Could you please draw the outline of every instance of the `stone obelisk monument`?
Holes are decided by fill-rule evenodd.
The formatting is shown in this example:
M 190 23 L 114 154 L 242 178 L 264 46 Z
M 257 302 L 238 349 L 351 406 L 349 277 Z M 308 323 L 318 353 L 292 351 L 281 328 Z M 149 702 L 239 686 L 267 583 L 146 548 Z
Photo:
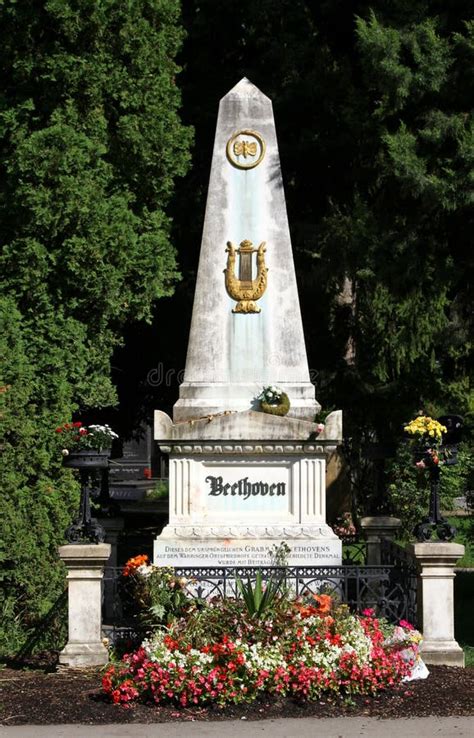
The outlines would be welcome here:
M 313 419 L 320 408 L 309 375 L 271 101 L 244 77 L 220 102 L 184 380 L 173 413 L 173 421 L 160 410 L 155 413 L 155 438 L 170 455 L 170 520 L 155 544 L 155 563 L 179 566 L 269 565 L 268 550 L 284 541 L 290 548 L 289 563 L 297 565 L 338 564 L 341 560 L 341 544 L 325 520 L 325 458 L 342 439 L 341 412 L 332 413 L 321 433 Z M 255 397 L 268 385 L 278 385 L 290 398 L 290 410 L 284 418 L 263 412 Z

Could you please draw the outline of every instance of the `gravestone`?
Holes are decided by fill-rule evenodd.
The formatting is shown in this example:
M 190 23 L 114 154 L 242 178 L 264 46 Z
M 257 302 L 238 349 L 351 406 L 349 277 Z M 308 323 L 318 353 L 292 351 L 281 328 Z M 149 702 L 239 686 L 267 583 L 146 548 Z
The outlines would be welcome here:
M 145 425 L 140 429 L 140 437 L 123 442 L 122 457 L 111 461 L 109 469 L 109 488 L 110 496 L 116 500 L 139 500 L 144 497 L 146 489 L 152 487 L 153 483 L 149 481 L 151 476 L 153 433 L 151 425 Z
M 271 101 L 246 79 L 242 79 L 220 102 L 184 379 L 172 419 L 159 410 L 155 412 L 155 438 L 170 457 L 170 498 L 169 523 L 155 541 L 154 562 L 174 566 L 218 566 L 269 565 L 269 552 L 283 541 L 290 547 L 289 565 L 341 564 L 341 542 L 326 523 L 325 459 L 342 440 L 342 412 L 332 412 L 322 433 L 314 421 L 320 407 L 309 375 Z M 256 397 L 268 384 L 280 386 L 290 399 L 290 410 L 285 417 L 262 412 Z

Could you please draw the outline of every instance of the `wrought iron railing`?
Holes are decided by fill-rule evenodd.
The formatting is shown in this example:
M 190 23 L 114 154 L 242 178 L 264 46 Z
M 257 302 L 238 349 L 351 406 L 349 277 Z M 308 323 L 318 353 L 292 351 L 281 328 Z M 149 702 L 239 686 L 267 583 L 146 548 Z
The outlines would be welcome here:
M 341 536 L 342 544 L 342 561 L 343 565 L 364 565 L 367 561 L 367 541 L 360 538 L 357 534 L 352 536 Z
M 412 569 L 401 559 L 397 562 L 378 566 L 366 566 L 352 565 L 338 566 L 234 567 L 175 567 L 175 575 L 187 579 L 186 590 L 190 598 L 208 599 L 214 597 L 241 597 L 236 583 L 236 579 L 255 581 L 257 572 L 261 572 L 263 581 L 278 580 L 283 588 L 297 596 L 303 596 L 320 593 L 328 593 L 347 605 L 355 612 L 370 608 L 393 623 L 405 619 L 414 622 L 416 615 L 416 590 L 412 586 Z M 129 583 L 122 578 L 120 569 L 105 568 L 105 583 L 104 621 L 113 631 L 134 632 L 135 624 Z
M 391 540 L 384 538 L 381 542 L 381 561 L 383 565 L 388 565 L 393 567 L 393 580 L 399 582 L 400 586 L 404 588 L 406 604 L 406 619 L 413 624 L 419 624 L 417 604 L 418 592 L 418 577 L 419 571 L 416 559 L 408 550 Z

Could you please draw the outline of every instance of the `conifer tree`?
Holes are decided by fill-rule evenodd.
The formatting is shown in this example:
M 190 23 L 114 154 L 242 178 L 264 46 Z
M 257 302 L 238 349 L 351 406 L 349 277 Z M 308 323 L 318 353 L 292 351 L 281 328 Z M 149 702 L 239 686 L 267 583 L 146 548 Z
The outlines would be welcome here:
M 63 585 L 55 551 L 76 500 L 71 472 L 61 471 L 59 443 L 53 430 L 76 410 L 109 406 L 117 400 L 110 378 L 110 360 L 126 322 L 150 319 L 153 301 L 172 293 L 178 274 L 167 209 L 176 178 L 187 172 L 191 131 L 180 123 L 176 57 L 183 38 L 178 0 L 93 1 L 89 0 L 32 0 L 20 3 L 6 1 L 0 5 L 2 83 L 0 97 L 0 235 L 4 281 L 1 314 L 6 357 L 2 380 L 4 404 L 2 436 L 5 462 L 2 484 L 2 557 L 5 574 L 1 583 L 2 649 L 15 647 L 48 609 Z

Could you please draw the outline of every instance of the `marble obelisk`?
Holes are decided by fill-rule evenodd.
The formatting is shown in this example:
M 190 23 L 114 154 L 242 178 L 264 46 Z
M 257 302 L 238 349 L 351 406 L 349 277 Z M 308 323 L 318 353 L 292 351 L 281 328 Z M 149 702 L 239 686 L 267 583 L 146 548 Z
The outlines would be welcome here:
M 279 385 L 291 398 L 290 416 L 312 420 L 320 408 L 315 399 L 314 387 L 310 380 L 301 317 L 273 112 L 271 100 L 244 77 L 220 102 L 211 171 L 184 379 L 173 415 L 175 422 L 230 410 L 249 410 L 252 406 L 252 399 L 266 385 Z M 243 241 L 250 241 L 256 250 L 263 241 L 265 265 L 268 270 L 266 289 L 256 304 L 258 312 L 249 313 L 233 312 L 236 303 L 225 288 L 224 271 L 227 261 L 226 243 L 231 242 L 236 250 Z M 240 255 L 240 265 L 235 264 L 235 271 L 248 268 L 244 277 L 256 277 L 256 256 Z
M 154 562 L 174 566 L 218 566 L 269 565 L 268 552 L 283 540 L 291 550 L 287 562 L 294 565 L 337 564 L 341 563 L 341 542 L 326 523 L 325 459 L 342 440 L 342 416 L 339 410 L 331 414 L 322 433 L 314 421 L 319 407 L 309 375 L 271 101 L 246 79 L 242 79 L 220 102 L 184 380 L 172 419 L 159 410 L 155 414 L 155 439 L 170 456 L 170 491 L 169 522 L 155 542 Z M 277 385 L 287 393 L 292 407 L 285 417 L 264 413 L 255 398 L 264 386 Z

